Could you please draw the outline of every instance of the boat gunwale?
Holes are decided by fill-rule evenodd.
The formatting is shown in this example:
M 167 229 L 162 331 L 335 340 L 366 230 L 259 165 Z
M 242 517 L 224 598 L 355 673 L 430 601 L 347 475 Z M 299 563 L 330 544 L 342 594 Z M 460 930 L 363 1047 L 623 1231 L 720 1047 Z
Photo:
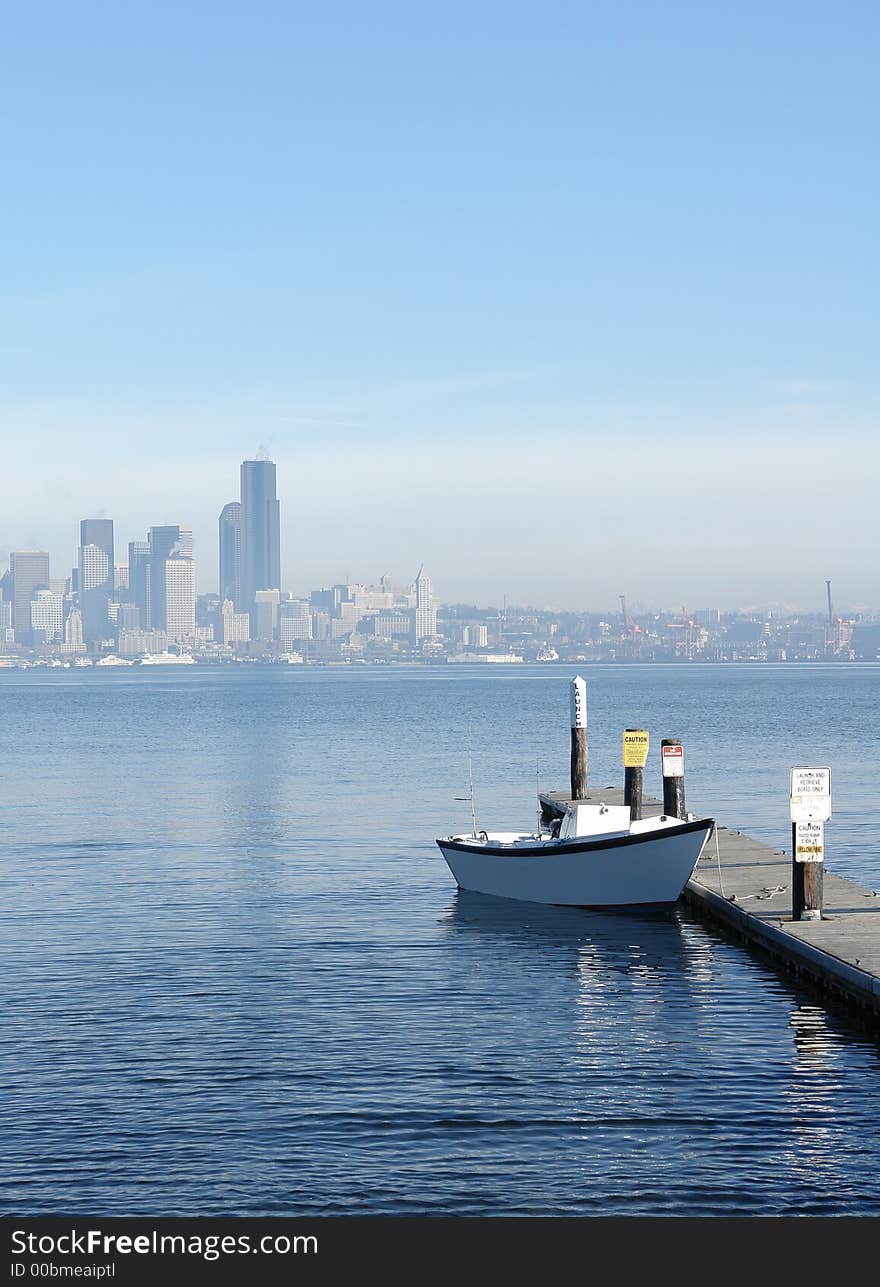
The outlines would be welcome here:
M 702 830 L 710 831 L 715 825 L 714 818 L 704 818 L 639 833 L 626 835 L 594 839 L 588 837 L 542 843 L 534 846 L 493 845 L 490 840 L 483 844 L 475 839 L 437 838 L 436 843 L 441 849 L 448 848 L 465 853 L 507 857 L 578 854 L 634 845 L 665 838 L 671 838 Z

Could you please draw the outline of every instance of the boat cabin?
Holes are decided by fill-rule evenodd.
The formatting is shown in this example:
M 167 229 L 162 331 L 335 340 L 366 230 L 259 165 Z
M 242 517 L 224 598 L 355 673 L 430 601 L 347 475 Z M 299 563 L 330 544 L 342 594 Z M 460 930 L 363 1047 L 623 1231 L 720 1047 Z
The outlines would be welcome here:
M 612 834 L 627 833 L 630 829 L 630 805 L 614 806 L 573 803 L 568 805 L 559 830 L 559 839 L 563 840 Z

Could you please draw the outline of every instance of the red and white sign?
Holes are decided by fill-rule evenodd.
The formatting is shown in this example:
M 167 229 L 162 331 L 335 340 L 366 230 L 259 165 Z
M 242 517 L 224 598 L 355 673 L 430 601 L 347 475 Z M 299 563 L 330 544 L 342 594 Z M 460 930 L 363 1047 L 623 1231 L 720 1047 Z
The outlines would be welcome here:
M 679 744 L 661 746 L 662 768 L 662 776 L 675 778 L 684 776 L 684 762 L 683 747 Z

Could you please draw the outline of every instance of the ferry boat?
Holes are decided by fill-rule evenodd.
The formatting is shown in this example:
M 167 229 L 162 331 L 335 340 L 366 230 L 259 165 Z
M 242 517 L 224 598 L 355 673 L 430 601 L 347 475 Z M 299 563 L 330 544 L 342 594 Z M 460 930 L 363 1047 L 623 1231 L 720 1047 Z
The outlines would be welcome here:
M 196 665 L 196 660 L 191 654 L 176 654 L 166 651 L 155 654 L 145 653 L 139 660 L 140 666 L 151 665 Z
M 666 905 L 677 902 L 715 826 L 713 818 L 680 818 L 663 815 L 632 821 L 629 807 L 571 801 L 549 832 L 527 833 L 476 831 L 437 839 L 437 843 L 460 889 L 536 903 L 594 908 Z
M 133 660 L 126 659 L 114 654 L 107 654 L 99 659 L 95 664 L 99 667 L 125 667 L 133 665 Z

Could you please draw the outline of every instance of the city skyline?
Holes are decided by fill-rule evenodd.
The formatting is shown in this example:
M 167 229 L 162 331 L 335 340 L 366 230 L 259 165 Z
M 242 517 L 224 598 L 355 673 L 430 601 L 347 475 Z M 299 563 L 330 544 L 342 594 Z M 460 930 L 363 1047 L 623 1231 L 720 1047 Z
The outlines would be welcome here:
M 78 518 L 74 525 L 80 536 L 72 560 L 40 541 L 18 547 L 0 532 L 0 566 L 16 554 L 32 558 L 48 556 L 56 580 L 73 572 L 92 581 L 80 583 L 90 597 L 83 601 L 85 636 L 90 637 L 89 613 L 96 594 L 103 605 L 111 596 L 112 571 L 126 548 L 128 574 L 135 599 L 142 593 L 141 582 L 154 555 L 149 538 L 153 532 L 169 546 L 162 554 L 181 554 L 176 544 L 180 533 L 185 533 L 185 556 L 194 560 L 196 596 L 218 594 L 247 611 L 255 589 L 276 589 L 291 596 L 306 595 L 315 587 L 349 583 L 368 585 L 384 574 L 346 556 L 335 568 L 324 562 L 325 574 L 309 578 L 308 567 L 322 566 L 311 542 L 301 542 L 289 561 L 302 561 L 302 572 L 296 578 L 285 575 L 283 529 L 280 523 L 281 499 L 276 495 L 278 463 L 264 455 L 240 462 L 242 496 L 250 489 L 252 510 L 262 516 L 252 520 L 255 567 L 248 580 L 246 541 L 242 531 L 242 501 L 224 502 L 214 516 L 213 533 L 199 541 L 192 526 L 147 523 L 147 541 L 119 539 L 119 517 Z M 832 579 L 838 587 L 840 610 L 850 614 L 870 614 L 880 609 L 880 591 L 875 599 L 859 597 L 849 578 L 832 578 L 820 564 L 811 575 L 807 595 L 798 599 L 784 584 L 778 597 L 763 596 L 748 590 L 738 598 L 718 583 L 702 594 L 681 575 L 676 578 L 678 592 L 663 600 L 661 596 L 632 593 L 622 577 L 614 575 L 614 557 L 603 571 L 605 589 L 590 596 L 589 588 L 596 578 L 589 564 L 568 576 L 569 597 L 555 600 L 539 591 L 533 598 L 503 589 L 490 598 L 467 594 L 468 566 L 452 569 L 439 602 L 500 607 L 507 604 L 530 610 L 616 613 L 623 586 L 633 612 L 667 612 L 683 603 L 694 609 L 716 608 L 728 612 L 825 613 L 826 581 Z M 378 567 L 398 566 L 403 560 L 399 552 Z M 153 577 L 151 597 L 162 593 L 161 584 Z M 516 574 L 499 579 L 499 584 L 517 583 Z M 33 525 L 41 531 L 43 524 L 32 516 Z M 417 587 L 421 567 L 412 584 Z M 163 617 L 164 606 L 154 610 Z M 48 515 L 44 526 L 52 527 Z
M 2 93 L 17 127 L 9 141 L 0 357 L 4 500 L 0 555 L 36 545 L 61 559 L 82 516 L 116 515 L 119 548 L 157 523 L 192 526 L 205 589 L 216 584 L 216 514 L 237 490 L 228 462 L 269 452 L 287 483 L 281 494 L 282 580 L 298 591 L 323 583 L 396 565 L 412 549 L 451 598 L 612 605 L 621 590 L 642 604 L 784 602 L 821 605 L 822 579 L 833 576 L 855 606 L 880 602 L 873 481 L 880 470 L 880 397 L 876 361 L 874 70 L 880 15 L 875 7 L 636 4 L 565 6 L 554 18 L 496 4 L 432 12 L 382 5 L 371 19 L 351 7 L 344 21 L 267 2 L 258 23 L 243 13 L 205 22 L 199 7 L 145 24 L 122 8 L 92 24 L 60 6 L 49 24 L 24 7 L 11 12 L 0 57 Z

